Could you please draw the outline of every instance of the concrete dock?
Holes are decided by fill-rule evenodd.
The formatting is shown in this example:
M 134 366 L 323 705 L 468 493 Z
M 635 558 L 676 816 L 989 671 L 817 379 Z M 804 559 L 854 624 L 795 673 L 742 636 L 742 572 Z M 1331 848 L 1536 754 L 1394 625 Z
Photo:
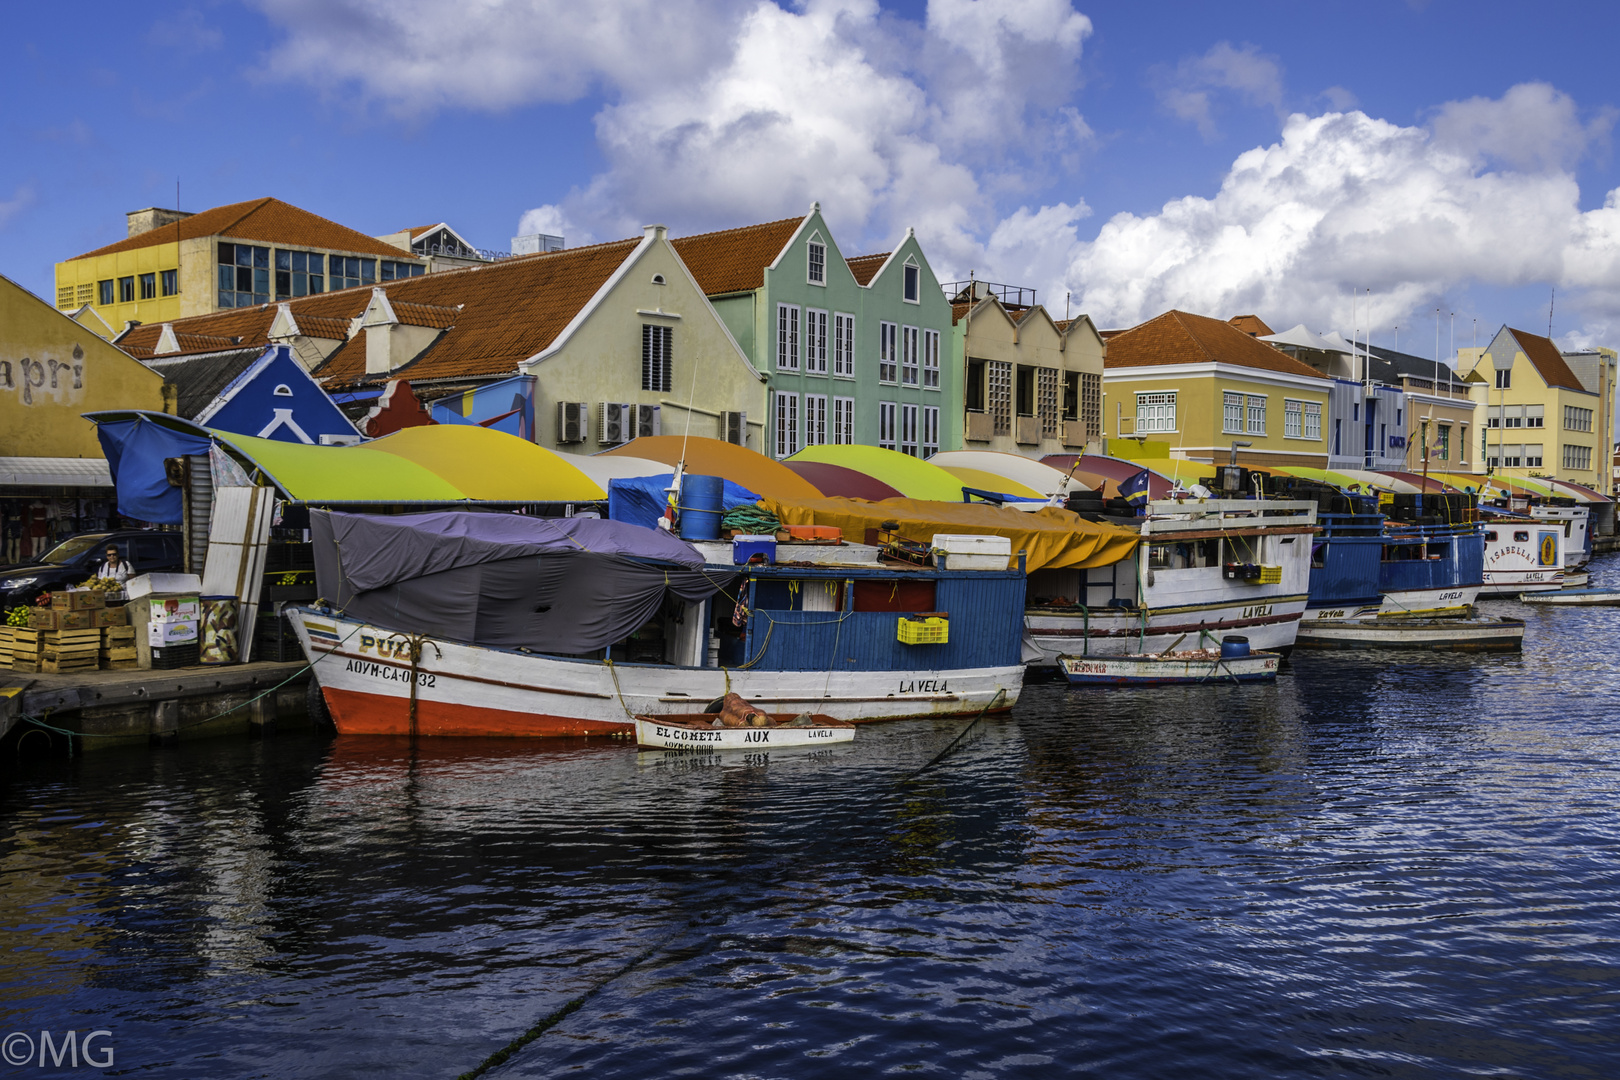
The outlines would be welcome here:
M 268 730 L 276 726 L 300 726 L 308 724 L 306 697 L 309 675 L 304 662 L 268 662 L 162 670 L 85 671 L 61 674 L 26 674 L 0 671 L 0 740 L 14 747 L 33 730 L 60 745 L 68 738 L 59 732 L 73 732 L 74 752 L 88 752 L 132 744 Z M 21 718 L 32 716 L 61 731 L 48 731 Z

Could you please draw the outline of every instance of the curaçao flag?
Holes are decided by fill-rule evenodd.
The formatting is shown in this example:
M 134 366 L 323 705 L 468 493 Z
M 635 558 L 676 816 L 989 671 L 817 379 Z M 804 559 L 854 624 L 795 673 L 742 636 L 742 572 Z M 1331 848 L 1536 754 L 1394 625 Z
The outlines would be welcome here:
M 441 423 L 478 425 L 503 431 L 531 441 L 534 437 L 534 375 L 520 375 L 432 402 L 431 409 L 434 420 Z
M 1125 498 L 1138 516 L 1145 515 L 1149 496 L 1149 470 L 1144 469 L 1119 483 L 1118 488 L 1120 495 Z

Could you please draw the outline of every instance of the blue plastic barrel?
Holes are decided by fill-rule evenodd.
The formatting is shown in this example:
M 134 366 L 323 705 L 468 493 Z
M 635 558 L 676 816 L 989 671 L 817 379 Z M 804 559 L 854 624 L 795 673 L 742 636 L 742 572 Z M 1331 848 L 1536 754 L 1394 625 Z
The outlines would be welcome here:
M 1221 641 L 1221 655 L 1223 659 L 1246 657 L 1250 654 L 1250 649 L 1248 637 L 1239 635 L 1229 635 Z
M 689 541 L 712 541 L 718 539 L 723 515 L 724 480 L 720 477 L 689 474 L 683 477 L 680 498 L 679 536 Z

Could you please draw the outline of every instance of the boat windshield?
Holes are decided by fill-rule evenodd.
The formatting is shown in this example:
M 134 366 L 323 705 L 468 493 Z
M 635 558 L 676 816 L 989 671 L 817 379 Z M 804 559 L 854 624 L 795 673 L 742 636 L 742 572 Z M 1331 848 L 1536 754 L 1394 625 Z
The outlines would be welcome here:
M 105 536 L 98 534 L 70 538 L 58 545 L 39 559 L 41 564 L 60 565 L 70 562 L 88 550 L 99 546 Z

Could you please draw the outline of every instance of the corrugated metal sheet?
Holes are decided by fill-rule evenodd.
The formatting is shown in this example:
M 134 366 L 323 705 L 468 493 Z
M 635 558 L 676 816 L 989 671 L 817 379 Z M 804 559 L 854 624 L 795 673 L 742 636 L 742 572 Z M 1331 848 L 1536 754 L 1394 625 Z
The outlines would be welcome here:
M 1025 580 L 1021 573 L 965 572 L 954 575 L 904 575 L 905 580 L 936 579 L 935 609 L 950 613 L 949 641 L 945 644 L 908 646 L 897 641 L 898 614 L 887 612 L 844 612 L 755 609 L 750 617 L 745 655 L 755 659 L 752 668 L 782 670 L 924 672 L 1015 665 L 1020 663 Z M 812 582 L 831 577 L 884 581 L 883 571 L 854 572 L 847 568 L 830 568 L 823 572 L 787 570 L 761 577 L 760 584 L 785 577 Z M 774 584 L 756 593 L 780 593 Z
M 206 561 L 213 508 L 214 492 L 210 455 L 187 455 L 188 470 L 184 509 L 186 541 L 185 570 L 200 576 Z
M 100 458 L 62 458 L 6 456 L 0 458 L 0 486 L 97 487 L 113 487 L 108 462 Z

